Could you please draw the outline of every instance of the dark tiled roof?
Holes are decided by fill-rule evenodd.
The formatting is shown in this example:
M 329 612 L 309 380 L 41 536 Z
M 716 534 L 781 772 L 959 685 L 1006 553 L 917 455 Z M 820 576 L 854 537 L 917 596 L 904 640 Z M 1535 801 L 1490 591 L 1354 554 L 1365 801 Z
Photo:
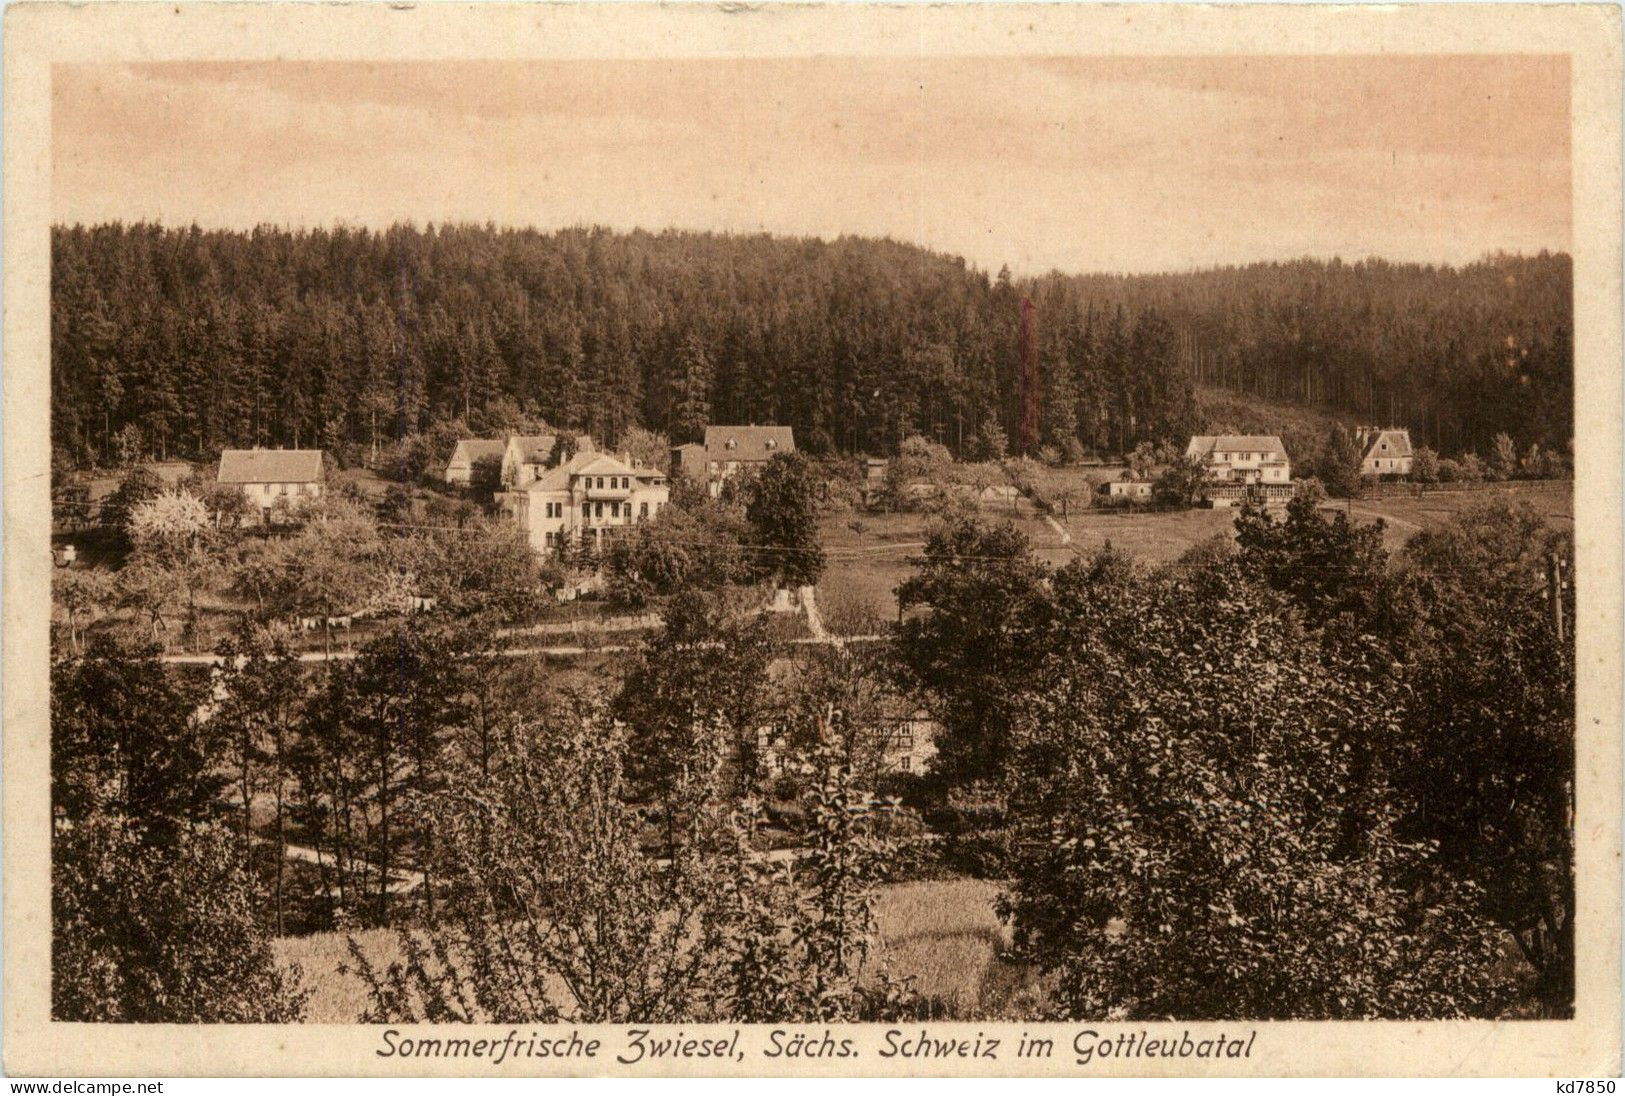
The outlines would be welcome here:
M 529 464 L 546 464 L 551 460 L 555 444 L 559 436 L 554 434 L 541 435 L 515 435 L 511 440 L 517 445 L 521 462 Z M 582 434 L 575 437 L 577 452 L 591 452 L 595 448 L 593 440 L 590 435 Z
M 296 483 L 321 481 L 322 475 L 323 455 L 321 450 L 256 450 L 226 450 L 222 453 L 217 478 L 220 483 L 236 484 L 253 483 Z
M 1408 457 L 1414 456 L 1408 429 L 1381 429 L 1371 434 L 1362 459 L 1372 459 L 1378 457 L 1385 459 Z M 1387 449 L 1378 448 L 1386 443 Z
M 795 447 L 792 428 L 787 426 L 745 426 L 713 425 L 706 428 L 704 444 L 707 460 L 724 461 L 765 461 L 776 453 L 794 451 Z
M 502 458 L 506 444 L 504 440 L 464 439 L 457 442 L 449 463 L 465 462 L 471 465 L 482 458 Z

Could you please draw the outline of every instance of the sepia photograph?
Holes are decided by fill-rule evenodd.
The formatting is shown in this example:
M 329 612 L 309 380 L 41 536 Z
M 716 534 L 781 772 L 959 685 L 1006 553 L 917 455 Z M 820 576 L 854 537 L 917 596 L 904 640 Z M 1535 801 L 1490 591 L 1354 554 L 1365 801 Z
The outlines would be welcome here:
M 221 31 L 222 52 L 161 48 L 164 12 L 135 13 L 136 45 L 53 58 L 34 86 L 35 179 L 38 265 L 6 274 L 38 285 L 37 362 L 8 354 L 8 448 L 7 551 L 36 561 L 7 574 L 7 671 L 38 673 L 7 688 L 7 800 L 27 719 L 31 815 L 7 813 L 7 870 L 39 872 L 27 936 L 38 940 L 40 1025 L 359 1025 L 347 1071 L 475 1070 L 908 1071 L 924 1059 L 974 1073 L 1053 1056 L 1052 1071 L 1254 1069 L 1282 1021 L 1601 1023 L 1589 1062 L 1618 1064 L 1618 637 L 1618 389 L 1617 329 L 1577 321 L 1577 249 L 1597 243 L 1617 265 L 1617 148 L 1601 221 L 1577 211 L 1578 63 L 1566 48 L 1300 47 L 1214 47 L 1170 32 L 1102 51 L 1060 32 L 1013 53 L 962 35 L 955 49 L 732 48 L 727 27 L 674 53 L 406 56 L 399 50 L 250 49 L 183 4 L 171 19 Z M 866 16 L 811 8 L 793 17 L 852 32 Z M 1593 27 L 1618 78 L 1617 11 Z M 39 5 L 64 36 L 97 16 Z M 14 521 L 20 489 L 42 496 L 26 535 Z M 683 14 L 634 9 L 619 18 L 682 27 Z M 1617 268 L 1588 283 L 1617 314 Z M 45 477 L 18 489 L 13 442 Z M 20 828 L 44 859 L 19 866 Z M 1582 881 L 1582 841 L 1603 863 Z

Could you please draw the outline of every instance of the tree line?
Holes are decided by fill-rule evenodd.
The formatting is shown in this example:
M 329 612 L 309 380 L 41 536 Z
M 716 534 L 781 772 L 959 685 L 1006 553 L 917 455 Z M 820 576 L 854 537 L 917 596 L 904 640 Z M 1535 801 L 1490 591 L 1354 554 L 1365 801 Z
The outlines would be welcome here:
M 956 258 L 885 239 L 821 240 L 679 232 L 541 231 L 462 226 L 240 232 L 113 224 L 52 230 L 52 444 L 79 466 L 139 457 L 207 457 L 230 446 L 322 447 L 346 463 L 386 463 L 402 444 L 449 423 L 490 434 L 540 419 L 615 442 L 633 425 L 691 441 L 707 421 L 785 422 L 809 451 L 890 453 L 916 433 L 975 460 L 1008 438 L 1016 452 L 1125 453 L 1142 441 L 1179 440 L 1198 427 L 1192 387 L 1213 385 L 1402 426 L 1443 454 L 1486 449 L 1495 435 L 1564 452 L 1572 434 L 1571 266 L 1567 255 L 1494 256 L 1460 268 L 1309 260 L 1153 276 L 991 275 Z M 1038 375 L 1023 382 L 1023 301 L 1035 307 L 1027 334 Z

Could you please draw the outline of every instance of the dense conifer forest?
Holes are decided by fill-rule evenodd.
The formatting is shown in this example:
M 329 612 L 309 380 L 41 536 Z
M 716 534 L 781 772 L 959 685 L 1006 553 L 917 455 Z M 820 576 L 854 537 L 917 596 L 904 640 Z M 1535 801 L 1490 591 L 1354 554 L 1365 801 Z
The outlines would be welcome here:
M 1494 434 L 1565 451 L 1572 435 L 1571 263 L 1567 255 L 1493 256 L 1462 268 L 1307 260 L 1173 274 L 996 276 L 953 257 L 892 241 L 570 229 L 551 233 L 469 226 L 238 232 L 119 224 L 55 229 L 52 266 L 53 445 L 75 464 L 111 461 L 121 433 L 150 457 L 206 457 L 227 446 L 322 446 L 346 463 L 363 461 L 399 438 L 459 419 L 469 431 L 496 432 L 526 417 L 589 430 L 610 442 L 635 423 L 686 441 L 708 420 L 790 423 L 808 450 L 885 453 L 918 432 L 971 457 L 996 423 L 1018 449 L 1049 445 L 1066 454 L 1115 453 L 1202 427 L 1192 392 L 1200 384 L 1410 427 L 1417 441 L 1447 453 L 1486 449 Z M 1023 377 L 1022 301 L 1031 301 L 1038 380 Z M 1022 392 L 1037 394 L 1038 414 L 1023 416 Z

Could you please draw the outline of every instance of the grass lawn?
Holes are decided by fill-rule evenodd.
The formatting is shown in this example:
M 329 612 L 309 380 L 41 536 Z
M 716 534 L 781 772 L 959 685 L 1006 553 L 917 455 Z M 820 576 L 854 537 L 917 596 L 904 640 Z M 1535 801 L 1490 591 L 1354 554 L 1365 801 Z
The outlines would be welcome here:
M 896 976 L 913 978 L 914 987 L 924 995 L 945 1001 L 951 1019 L 1015 1019 L 1033 1013 L 1038 997 L 1037 980 L 1032 970 L 999 957 L 1009 943 L 1009 930 L 998 921 L 992 906 L 1000 885 L 983 880 L 960 879 L 898 884 L 881 888 L 876 914 L 884 946 L 882 954 L 889 970 Z
M 823 515 L 817 531 L 827 555 L 826 568 L 816 588 L 819 607 L 828 628 L 839 635 L 867 634 L 898 618 L 894 588 L 914 572 L 909 560 L 919 556 L 935 515 L 926 512 L 866 513 L 853 511 Z M 1031 504 L 1023 500 L 1015 510 L 1006 504 L 990 505 L 979 511 L 982 519 L 993 524 L 1010 519 L 1032 542 L 1042 558 L 1059 563 L 1072 556 L 1070 549 L 1059 547 L 1059 536 L 1053 528 L 1034 515 Z
M 1217 535 L 1233 536 L 1236 511 L 1232 509 L 1196 509 L 1184 511 L 1132 511 L 1120 509 L 1096 509 L 1073 512 L 1064 524 L 1073 539 L 1071 547 L 1084 554 L 1097 551 L 1108 543 L 1147 565 L 1158 565 L 1173 561 L 1193 546 Z
M 991 908 L 998 884 L 969 879 L 898 884 L 879 888 L 876 916 L 883 942 L 882 956 L 892 975 L 913 978 L 915 987 L 924 994 L 944 1000 L 955 1018 L 994 1018 L 1018 1015 L 1032 1006 L 1037 985 L 1030 971 L 999 959 L 1008 937 Z M 325 933 L 277 939 L 272 946 L 279 962 L 300 965 L 304 986 L 312 991 L 307 1018 L 312 1023 L 353 1023 L 368 1004 L 364 983 L 353 973 L 340 974 L 338 967 L 352 965 L 343 933 Z M 398 956 L 394 934 L 384 930 L 366 930 L 355 935 L 371 961 L 380 968 Z
M 1489 485 L 1471 490 L 1430 492 L 1418 497 L 1397 496 L 1353 501 L 1347 508 L 1356 520 L 1372 521 L 1380 517 L 1386 521 L 1385 546 L 1394 552 L 1419 531 L 1437 529 L 1452 523 L 1461 512 L 1474 507 L 1503 503 L 1527 505 L 1555 528 L 1572 530 L 1574 511 L 1572 483 Z M 1345 504 L 1339 501 L 1326 504 L 1330 509 L 1343 509 Z

